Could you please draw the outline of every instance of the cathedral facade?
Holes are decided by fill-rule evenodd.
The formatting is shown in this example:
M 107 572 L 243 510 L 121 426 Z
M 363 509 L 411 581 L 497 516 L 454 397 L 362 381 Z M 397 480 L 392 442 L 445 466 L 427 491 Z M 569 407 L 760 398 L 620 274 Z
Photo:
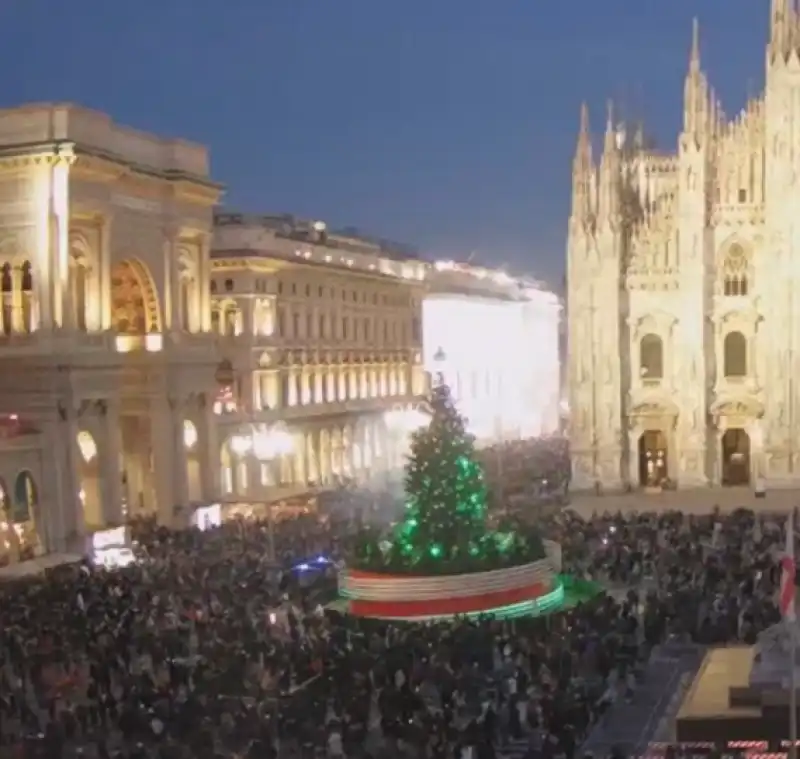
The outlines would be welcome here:
M 800 486 L 800 21 L 793 0 L 772 0 L 764 94 L 750 101 L 735 119 L 726 118 L 702 70 L 696 21 L 684 95 L 684 122 L 675 153 L 652 150 L 640 134 L 618 127 L 609 113 L 600 161 L 593 160 L 588 111 L 584 106 L 573 172 L 573 197 L 568 239 L 568 375 L 574 487 L 613 490 L 632 487 L 742 485 L 764 481 L 768 487 Z

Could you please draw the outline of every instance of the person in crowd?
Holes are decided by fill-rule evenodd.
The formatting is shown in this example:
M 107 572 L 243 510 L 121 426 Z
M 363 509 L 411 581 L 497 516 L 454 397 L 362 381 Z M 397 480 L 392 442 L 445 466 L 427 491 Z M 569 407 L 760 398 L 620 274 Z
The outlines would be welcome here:
M 576 756 L 586 735 L 603 715 L 635 697 L 635 675 L 654 644 L 675 637 L 707 643 L 754 640 L 757 633 L 776 621 L 777 553 L 783 543 L 781 519 L 758 520 L 749 512 L 693 518 L 678 513 L 593 516 L 590 520 L 562 511 L 541 524 L 562 545 L 565 571 L 603 583 L 613 591 L 549 616 L 512 620 L 464 618 L 425 626 L 365 620 L 321 610 L 335 580 L 328 569 L 294 570 L 297 561 L 322 554 L 335 561 L 347 555 L 356 531 L 351 521 L 306 515 L 271 527 L 258 521 L 227 524 L 205 531 L 171 531 L 145 521 L 134 528 L 138 563 L 111 571 L 86 565 L 52 571 L 48 576 L 0 586 L 0 750 L 11 756 L 185 759 L 373 756 L 385 753 L 446 759 L 494 759 L 510 741 L 527 740 L 529 756 L 544 759 Z M 274 540 L 279 560 L 267 559 Z

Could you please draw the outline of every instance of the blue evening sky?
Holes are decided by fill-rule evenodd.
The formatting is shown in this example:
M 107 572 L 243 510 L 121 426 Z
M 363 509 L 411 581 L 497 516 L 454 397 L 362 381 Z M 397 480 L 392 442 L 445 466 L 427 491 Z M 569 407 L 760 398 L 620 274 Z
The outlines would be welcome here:
M 563 270 L 571 161 L 581 99 L 589 101 L 594 130 L 602 130 L 606 97 L 615 97 L 630 117 L 643 116 L 660 145 L 673 146 L 682 113 L 682 89 L 693 14 L 700 16 L 704 63 L 729 113 L 735 113 L 762 82 L 770 0 L 417 0 L 1 0 L 0 7 L 1 105 L 14 105 L 25 101 L 68 100 L 110 112 L 118 121 L 144 129 L 205 142 L 211 147 L 214 177 L 228 186 L 226 205 L 249 211 L 288 212 L 415 245 L 428 255 L 476 259 L 540 276 L 559 286 Z

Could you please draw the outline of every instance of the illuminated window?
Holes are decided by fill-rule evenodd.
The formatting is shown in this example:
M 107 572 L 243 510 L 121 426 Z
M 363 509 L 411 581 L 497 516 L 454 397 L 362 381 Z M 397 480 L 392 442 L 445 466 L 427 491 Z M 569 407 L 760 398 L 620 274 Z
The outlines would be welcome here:
M 724 339 L 723 360 L 724 376 L 729 378 L 742 377 L 747 376 L 747 341 L 745 337 L 741 332 L 735 331 L 727 334 Z
M 647 334 L 640 340 L 640 376 L 645 380 L 657 380 L 663 378 L 663 341 L 658 335 L 652 334 Z

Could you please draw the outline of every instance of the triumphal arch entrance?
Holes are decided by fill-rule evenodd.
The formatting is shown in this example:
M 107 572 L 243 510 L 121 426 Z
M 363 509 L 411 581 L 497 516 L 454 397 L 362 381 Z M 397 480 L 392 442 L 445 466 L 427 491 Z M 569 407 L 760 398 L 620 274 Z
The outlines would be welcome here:
M 180 140 L 166 140 L 117 125 L 106 115 L 69 105 L 44 105 L 0 111 L 0 415 L 25 420 L 30 440 L 38 440 L 39 459 L 26 464 L 24 484 L 4 486 L 11 505 L 36 497 L 34 506 L 5 509 L 10 518 L 35 513 L 39 538 L 48 551 L 76 550 L 88 532 L 121 523 L 127 515 L 156 512 L 163 523 L 172 523 L 196 501 L 214 500 L 218 492 L 219 454 L 212 411 L 218 357 L 216 339 L 210 331 L 209 258 L 212 211 L 222 188 L 210 180 L 206 148 Z

